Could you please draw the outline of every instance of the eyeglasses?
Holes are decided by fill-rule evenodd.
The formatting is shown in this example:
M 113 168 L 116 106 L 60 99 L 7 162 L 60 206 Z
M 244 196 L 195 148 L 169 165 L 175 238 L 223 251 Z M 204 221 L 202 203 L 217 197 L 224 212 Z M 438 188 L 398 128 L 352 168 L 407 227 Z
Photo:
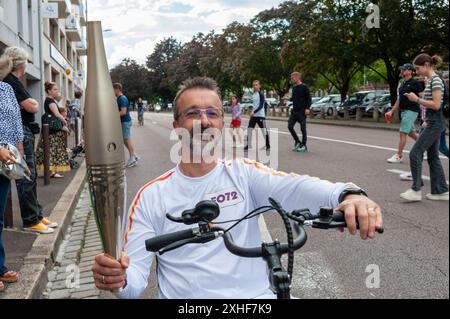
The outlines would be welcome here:
M 193 108 L 188 110 L 182 113 L 182 116 L 187 119 L 201 119 L 202 114 L 204 113 L 208 119 L 214 120 L 219 119 L 223 117 L 223 111 L 216 108 L 210 107 L 205 109 Z

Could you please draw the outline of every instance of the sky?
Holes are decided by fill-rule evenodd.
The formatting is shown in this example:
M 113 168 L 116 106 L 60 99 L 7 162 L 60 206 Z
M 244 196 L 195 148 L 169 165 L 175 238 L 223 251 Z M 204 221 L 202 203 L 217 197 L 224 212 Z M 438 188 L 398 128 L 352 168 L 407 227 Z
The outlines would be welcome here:
M 190 41 L 194 35 L 200 32 L 207 33 L 213 29 L 218 33 L 234 20 L 243 23 L 250 21 L 259 12 L 279 5 L 283 0 L 92 0 L 87 0 L 89 21 L 102 21 L 102 28 L 109 31 L 104 32 L 104 39 L 108 62 L 110 68 L 114 67 L 127 57 L 135 60 L 141 64 L 145 63 L 146 57 L 153 52 L 155 45 L 165 38 L 172 36 L 183 43 Z

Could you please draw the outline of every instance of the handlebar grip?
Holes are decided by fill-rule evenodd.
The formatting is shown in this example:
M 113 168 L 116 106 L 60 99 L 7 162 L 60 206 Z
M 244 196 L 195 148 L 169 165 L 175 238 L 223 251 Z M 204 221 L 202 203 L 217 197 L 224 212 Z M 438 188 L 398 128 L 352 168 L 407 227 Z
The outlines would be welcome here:
M 341 222 L 345 223 L 345 216 L 344 212 L 340 211 L 335 211 L 337 212 L 334 212 L 332 217 L 333 221 L 337 222 Z M 383 227 L 379 229 L 376 229 L 376 233 L 377 232 L 380 234 L 384 233 L 384 229 Z M 359 225 L 357 223 L 357 229 L 359 229 Z
M 167 234 L 154 237 L 146 240 L 145 243 L 147 251 L 156 252 L 162 248 L 177 241 L 195 237 L 197 228 L 190 229 L 179 231 Z

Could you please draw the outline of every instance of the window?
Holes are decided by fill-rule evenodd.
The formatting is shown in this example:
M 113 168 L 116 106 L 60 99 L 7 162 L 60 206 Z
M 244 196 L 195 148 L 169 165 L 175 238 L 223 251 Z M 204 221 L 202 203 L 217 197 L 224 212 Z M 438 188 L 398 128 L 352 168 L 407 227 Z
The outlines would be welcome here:
M 22 0 L 17 0 L 17 18 L 18 34 L 22 36 L 23 36 L 24 31 L 23 28 L 24 21 L 23 23 L 23 11 Z
M 56 21 L 54 20 L 56 19 L 50 19 L 50 39 L 52 40 L 56 47 L 58 47 L 58 26 Z
M 33 43 L 33 11 L 32 4 L 30 0 L 28 0 L 28 24 L 29 42 L 32 43 Z

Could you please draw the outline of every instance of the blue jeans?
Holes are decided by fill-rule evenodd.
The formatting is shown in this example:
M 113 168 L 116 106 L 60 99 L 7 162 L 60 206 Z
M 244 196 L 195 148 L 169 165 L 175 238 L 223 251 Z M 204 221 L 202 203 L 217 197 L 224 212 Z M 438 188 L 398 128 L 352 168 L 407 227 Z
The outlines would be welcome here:
M 35 154 L 35 138 L 29 128 L 23 125 L 24 135 L 23 146 L 27 164 L 31 172 L 30 181 L 23 179 L 16 181 L 17 190 L 22 219 L 23 223 L 23 227 L 30 227 L 38 224 L 43 217 L 43 208 L 40 204 L 37 197 L 37 176 Z
M 4 224 L 4 213 L 6 206 L 8 195 L 10 191 L 10 180 L 2 176 L 0 176 L 0 275 L 2 275 L 10 270 L 6 268 L 5 263 L 5 252 L 3 244 L 2 235 L 3 228 Z
M 410 163 L 413 180 L 412 190 L 416 191 L 420 191 L 423 185 L 422 178 L 422 165 L 424 152 L 427 151 L 428 162 L 430 169 L 431 190 L 431 194 L 441 194 L 449 191 L 446 182 L 445 175 L 439 156 L 439 143 L 442 132 L 445 131 L 445 126 L 443 116 L 441 113 L 435 113 L 427 121 L 428 127 L 421 134 L 414 145 L 410 153 Z

